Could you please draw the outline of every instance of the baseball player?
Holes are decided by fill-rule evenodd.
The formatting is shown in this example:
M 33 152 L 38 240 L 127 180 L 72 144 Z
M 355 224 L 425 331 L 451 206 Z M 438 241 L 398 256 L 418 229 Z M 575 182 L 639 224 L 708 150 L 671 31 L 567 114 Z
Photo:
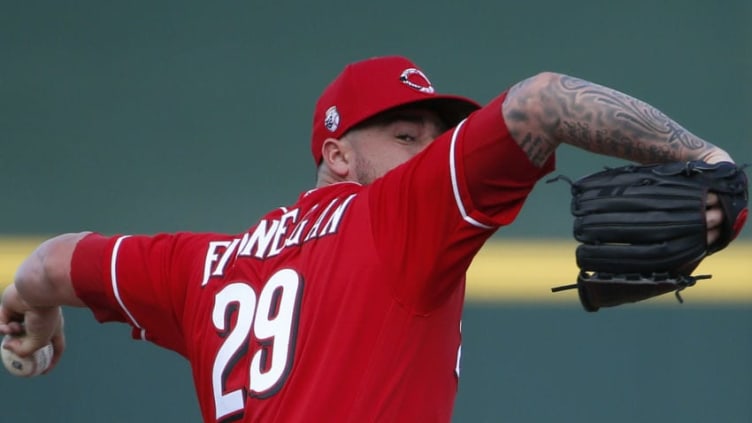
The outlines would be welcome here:
M 89 232 L 60 235 L 45 242 L 19 267 L 15 280 L 4 292 L 0 312 L 0 333 L 16 335 L 7 348 L 24 356 L 52 341 L 56 364 L 65 347 L 61 306 L 88 307 L 99 322 L 123 322 L 133 327 L 132 336 L 174 351 L 190 361 L 203 419 L 207 422 L 450 422 L 460 374 L 461 324 L 466 270 L 483 243 L 500 227 L 512 223 L 537 181 L 555 168 L 554 150 L 562 143 L 642 163 L 691 160 L 732 161 L 726 152 L 697 137 L 649 105 L 611 89 L 560 74 L 541 73 L 516 84 L 483 107 L 470 99 L 437 93 L 427 75 L 405 57 L 380 57 L 349 64 L 325 90 L 315 105 L 310 148 L 318 170 L 316 187 L 302 193 L 294 204 L 274 209 L 246 230 L 235 234 L 175 233 L 109 236 Z M 712 206 L 706 216 L 711 240 L 724 216 Z

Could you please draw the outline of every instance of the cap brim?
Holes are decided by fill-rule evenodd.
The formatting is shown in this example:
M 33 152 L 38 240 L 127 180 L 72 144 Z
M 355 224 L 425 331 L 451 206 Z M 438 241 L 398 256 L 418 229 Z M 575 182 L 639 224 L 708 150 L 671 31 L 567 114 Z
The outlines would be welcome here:
M 448 127 L 454 127 L 473 112 L 481 108 L 479 104 L 469 99 L 463 97 L 447 95 L 440 95 L 433 98 L 407 103 L 396 107 L 404 107 L 410 105 L 419 106 L 417 107 L 425 106 L 437 112 L 440 118 L 446 123 Z

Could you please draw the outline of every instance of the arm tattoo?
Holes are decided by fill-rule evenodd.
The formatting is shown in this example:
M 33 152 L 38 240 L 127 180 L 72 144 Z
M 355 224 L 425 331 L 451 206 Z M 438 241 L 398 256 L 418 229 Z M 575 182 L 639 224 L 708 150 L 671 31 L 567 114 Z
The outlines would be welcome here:
M 539 117 L 530 112 L 531 106 L 536 101 L 528 92 L 534 78 L 528 78 L 511 87 L 502 106 L 502 112 L 510 133 L 533 163 L 538 166 L 543 165 L 548 157 L 557 145 L 550 134 L 561 122 L 551 113 L 543 114 Z M 543 120 L 545 116 L 553 120 Z
M 542 84 L 539 79 L 536 87 L 530 88 L 536 76 L 511 87 L 504 105 L 504 115 L 512 136 L 535 164 L 541 165 L 559 143 L 564 142 L 590 151 L 644 163 L 697 159 L 715 146 L 690 133 L 679 124 L 651 105 L 618 91 L 579 79 L 562 75 L 549 76 Z

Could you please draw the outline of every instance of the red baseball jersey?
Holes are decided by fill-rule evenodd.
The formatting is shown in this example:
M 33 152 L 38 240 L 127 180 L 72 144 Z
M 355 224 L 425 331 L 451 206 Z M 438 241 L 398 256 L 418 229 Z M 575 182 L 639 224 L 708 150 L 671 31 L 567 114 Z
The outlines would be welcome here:
M 368 186 L 342 182 L 303 193 L 295 204 L 272 211 L 247 231 L 235 235 L 187 233 L 106 237 L 95 233 L 83 239 L 74 252 L 71 275 L 76 292 L 100 321 L 123 321 L 133 326 L 133 336 L 178 352 L 190 361 L 204 421 L 333 422 L 450 422 L 458 384 L 461 337 L 460 325 L 465 289 L 465 273 L 477 251 L 499 226 L 512 222 L 536 181 L 554 168 L 553 156 L 543 168 L 534 167 L 509 135 L 500 113 L 503 95 L 437 139 L 421 153 Z

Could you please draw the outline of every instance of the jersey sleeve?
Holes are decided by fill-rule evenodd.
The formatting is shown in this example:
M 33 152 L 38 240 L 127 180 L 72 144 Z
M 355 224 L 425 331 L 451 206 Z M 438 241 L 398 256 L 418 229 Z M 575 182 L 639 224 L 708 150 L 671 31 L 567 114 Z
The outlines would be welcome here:
M 130 324 L 134 338 L 146 340 L 185 355 L 184 318 L 187 292 L 192 285 L 200 285 L 203 272 L 203 263 L 209 239 L 218 240 L 217 234 L 201 234 L 179 233 L 150 236 L 138 235 L 128 235 L 108 237 L 98 234 L 91 234 L 79 241 L 71 260 L 71 279 L 76 293 L 100 322 L 118 321 Z
M 502 117 L 502 106 L 506 93 L 497 98 L 466 121 L 464 130 L 456 134 L 457 140 L 450 153 L 455 160 L 452 165 L 453 170 L 453 184 L 456 184 L 456 202 L 465 220 L 476 218 L 481 222 L 486 222 L 489 226 L 496 227 L 511 224 L 519 213 L 530 192 L 539 179 L 555 169 L 555 157 L 554 153 L 541 167 L 535 167 L 510 134 Z
M 503 94 L 438 138 L 422 152 L 373 183 L 368 191 L 374 241 L 384 263 L 395 267 L 395 293 L 399 300 L 415 307 L 418 312 L 430 311 L 448 297 L 462 280 L 473 258 L 483 244 L 500 226 L 510 224 L 519 213 L 529 193 L 540 178 L 553 170 L 555 160 L 553 156 L 541 167 L 534 166 L 519 146 L 511 137 L 502 117 Z

